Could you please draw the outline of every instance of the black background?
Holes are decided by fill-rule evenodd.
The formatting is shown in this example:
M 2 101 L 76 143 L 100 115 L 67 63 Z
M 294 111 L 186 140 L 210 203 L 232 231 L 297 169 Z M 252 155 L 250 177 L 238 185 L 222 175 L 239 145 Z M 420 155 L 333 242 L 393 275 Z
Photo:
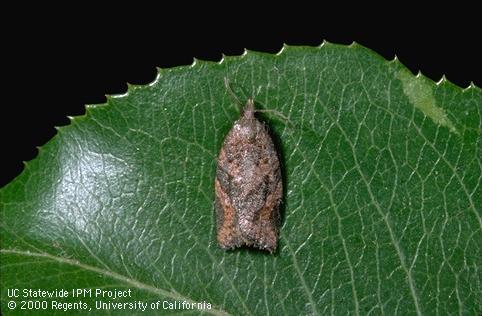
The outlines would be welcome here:
M 67 116 L 84 115 L 84 104 L 105 103 L 105 94 L 120 94 L 127 90 L 126 82 L 145 85 L 155 79 L 156 67 L 168 67 L 191 64 L 194 58 L 219 61 L 222 53 L 229 55 L 241 55 L 245 49 L 275 53 L 279 51 L 284 43 L 295 45 L 318 45 L 325 39 L 333 43 L 349 44 L 355 41 L 379 53 L 387 59 L 393 59 L 395 54 L 413 73 L 420 72 L 438 82 L 444 73 L 451 82 L 465 88 L 472 82 L 481 87 L 481 57 L 480 38 L 475 21 L 467 17 L 462 23 L 452 21 L 449 15 L 421 25 L 417 16 L 405 16 L 402 22 L 395 20 L 377 21 L 340 17 L 336 25 L 319 16 L 302 18 L 296 21 L 272 14 L 270 22 L 265 18 L 257 19 L 247 16 L 236 19 L 228 12 L 225 19 L 206 18 L 194 19 L 184 16 L 184 11 L 153 11 L 149 16 L 127 7 L 122 15 L 112 13 L 84 12 L 76 18 L 72 7 L 69 14 L 63 13 L 50 18 L 37 13 L 35 20 L 30 16 L 24 16 L 15 24 L 3 29 L 3 77 L 4 85 L 1 112 L 1 165 L 0 188 L 23 171 L 23 161 L 32 160 L 37 154 L 37 146 L 43 145 L 57 133 L 54 127 L 70 124 Z M 363 22 L 372 22 L 372 27 L 364 26 Z M 20 27 L 21 22 L 29 25 Z

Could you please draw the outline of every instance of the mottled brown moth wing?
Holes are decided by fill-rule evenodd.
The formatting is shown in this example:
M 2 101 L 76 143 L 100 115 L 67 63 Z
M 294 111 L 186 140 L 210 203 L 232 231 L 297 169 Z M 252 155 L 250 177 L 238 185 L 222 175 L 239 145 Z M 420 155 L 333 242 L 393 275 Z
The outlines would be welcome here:
M 217 237 L 220 247 L 224 249 L 230 249 L 246 245 L 273 252 L 277 247 L 279 228 L 279 207 L 282 196 L 282 180 L 279 159 L 272 140 L 265 125 L 255 118 L 254 102 L 250 98 L 245 107 L 242 117 L 237 120 L 225 139 L 219 155 L 215 183 L 217 230 Z

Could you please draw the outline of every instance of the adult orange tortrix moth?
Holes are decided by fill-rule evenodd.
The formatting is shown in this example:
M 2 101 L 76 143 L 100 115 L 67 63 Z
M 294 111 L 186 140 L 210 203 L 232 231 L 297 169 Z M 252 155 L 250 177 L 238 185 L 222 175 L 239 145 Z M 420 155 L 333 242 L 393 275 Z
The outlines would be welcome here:
M 241 117 L 234 124 L 225 139 L 218 158 L 215 183 L 217 230 L 217 239 L 221 248 L 228 249 L 239 247 L 244 245 L 274 252 L 277 247 L 279 228 L 279 208 L 282 196 L 282 181 L 279 158 L 272 140 L 264 123 L 260 122 L 255 116 L 254 99 L 248 99 Z M 225 78 L 226 85 L 229 91 L 229 84 Z

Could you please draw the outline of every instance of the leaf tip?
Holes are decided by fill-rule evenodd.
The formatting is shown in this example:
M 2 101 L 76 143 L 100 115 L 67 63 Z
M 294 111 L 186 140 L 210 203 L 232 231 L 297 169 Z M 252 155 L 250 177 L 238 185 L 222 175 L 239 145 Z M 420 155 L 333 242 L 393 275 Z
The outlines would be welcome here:
M 463 92 L 469 91 L 472 88 L 477 88 L 477 87 L 471 80 L 466 88 L 462 88 L 458 85 L 454 83 L 444 74 L 443 74 L 440 80 L 436 82 L 437 87 L 438 86 L 443 85 L 452 85 L 461 88 Z
M 190 66 L 190 68 L 192 68 L 196 66 L 199 62 L 199 61 L 200 60 L 195 57 L 193 57 L 193 60 Z
M 223 53 L 221 53 L 221 58 L 218 62 L 218 64 L 223 64 L 225 60 L 225 59 L 227 56 Z
M 465 88 L 464 87 L 463 92 L 469 91 L 473 89 L 480 89 L 478 90 L 482 89 L 476 85 L 473 81 L 470 81 L 469 85 Z
M 446 74 L 443 74 L 440 80 L 436 82 L 436 85 L 440 85 L 445 83 L 447 80 L 446 76 L 444 75 Z
M 56 131 L 56 135 L 54 135 L 54 137 L 58 135 L 62 134 L 62 130 L 61 126 L 54 126 L 54 128 Z M 39 147 L 40 146 L 36 146 L 37 150 Z
M 347 46 L 350 48 L 355 48 L 359 46 L 359 44 L 355 41 L 352 42 L 352 43 Z
M 150 87 L 154 86 L 159 80 L 161 75 L 159 71 L 157 71 L 155 78 L 150 83 L 146 84 Z M 156 68 L 158 68 L 157 66 Z
M 284 51 L 288 48 L 288 45 L 285 43 L 284 42 L 281 48 L 276 54 L 276 56 L 278 56 L 282 55 Z
M 110 99 L 117 99 L 121 98 L 126 97 L 129 95 L 129 91 L 125 91 L 127 92 L 119 94 L 114 94 L 110 95 Z M 94 107 L 93 105 L 92 107 Z

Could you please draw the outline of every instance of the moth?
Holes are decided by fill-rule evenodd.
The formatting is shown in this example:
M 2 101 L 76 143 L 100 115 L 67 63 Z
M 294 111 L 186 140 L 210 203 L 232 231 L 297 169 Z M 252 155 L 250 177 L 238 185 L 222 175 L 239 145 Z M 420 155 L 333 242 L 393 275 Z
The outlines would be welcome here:
M 280 216 L 279 209 L 282 197 L 282 178 L 279 158 L 273 142 L 265 124 L 259 121 L 255 116 L 254 99 L 248 99 L 241 116 L 235 123 L 225 138 L 218 157 L 215 184 L 215 201 L 217 228 L 217 239 L 220 247 L 224 249 L 231 249 L 243 246 L 255 247 L 272 253 L 276 250 L 278 241 Z

